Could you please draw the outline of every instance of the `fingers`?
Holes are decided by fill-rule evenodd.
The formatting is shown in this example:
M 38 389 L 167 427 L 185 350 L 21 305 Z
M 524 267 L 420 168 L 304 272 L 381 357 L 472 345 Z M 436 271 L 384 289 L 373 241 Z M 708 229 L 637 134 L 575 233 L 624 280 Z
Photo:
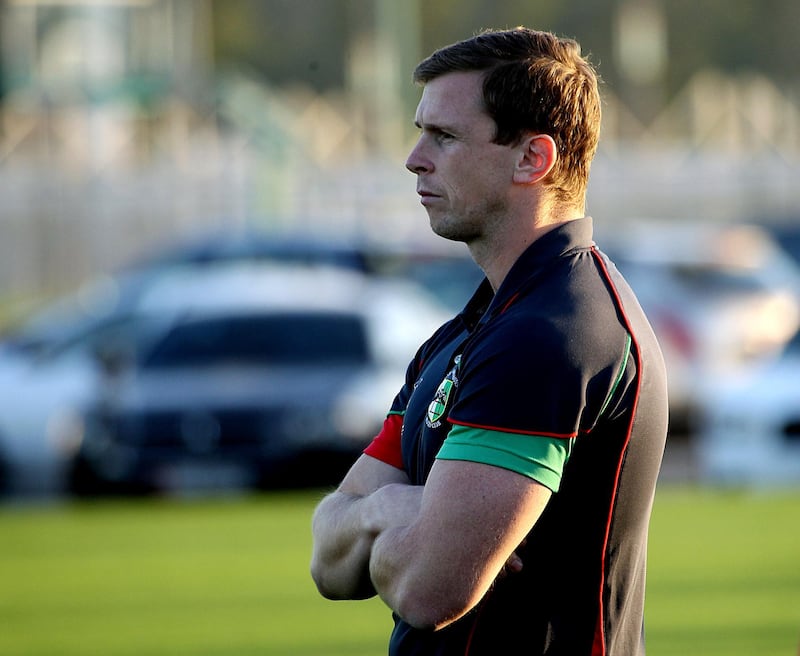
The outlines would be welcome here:
M 516 552 L 513 552 L 506 563 L 505 567 L 508 571 L 512 573 L 516 573 L 520 572 L 523 568 L 523 562 Z

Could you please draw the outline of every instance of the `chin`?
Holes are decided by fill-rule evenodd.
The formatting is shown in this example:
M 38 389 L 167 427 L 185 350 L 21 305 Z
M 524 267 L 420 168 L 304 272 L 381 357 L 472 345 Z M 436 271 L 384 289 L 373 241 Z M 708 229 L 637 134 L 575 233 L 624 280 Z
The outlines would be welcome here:
M 439 226 L 432 225 L 431 227 L 434 234 L 441 238 L 453 241 L 466 241 L 460 235 L 457 231 L 451 229 L 443 228 Z
M 447 239 L 457 240 L 458 226 L 453 224 L 449 217 L 443 216 L 437 216 L 429 214 L 429 221 L 430 227 L 433 233 L 438 236 Z
M 461 226 L 443 223 L 436 223 L 431 220 L 431 228 L 433 233 L 442 238 L 452 241 L 468 243 L 475 240 L 476 236 L 473 231 L 466 230 Z

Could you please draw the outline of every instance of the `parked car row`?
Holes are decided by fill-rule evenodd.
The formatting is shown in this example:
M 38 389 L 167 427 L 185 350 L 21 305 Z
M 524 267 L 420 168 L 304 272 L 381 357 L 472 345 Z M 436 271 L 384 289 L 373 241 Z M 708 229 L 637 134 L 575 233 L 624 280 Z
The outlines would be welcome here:
M 0 342 L 0 485 L 14 492 L 117 492 L 206 489 L 333 482 L 378 429 L 417 345 L 465 303 L 483 275 L 464 250 L 378 249 L 362 244 L 292 236 L 279 239 L 250 233 L 208 236 L 165 249 L 112 277 L 102 277 L 35 316 Z M 798 466 L 797 367 L 800 285 L 797 263 L 780 251 L 769 233 L 755 226 L 715 226 L 645 222 L 599 235 L 598 240 L 630 282 L 652 322 L 668 362 L 672 433 L 690 433 L 701 475 L 716 481 L 799 480 Z

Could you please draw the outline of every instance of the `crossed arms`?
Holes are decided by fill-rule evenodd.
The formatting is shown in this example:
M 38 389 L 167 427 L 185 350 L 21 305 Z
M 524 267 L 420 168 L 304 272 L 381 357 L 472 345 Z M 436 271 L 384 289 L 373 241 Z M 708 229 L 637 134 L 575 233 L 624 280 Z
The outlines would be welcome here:
M 311 574 L 321 594 L 332 599 L 362 599 L 378 594 L 391 609 L 415 628 L 441 629 L 469 612 L 483 597 L 503 569 L 514 571 L 522 566 L 514 552 L 535 523 L 551 496 L 550 490 L 528 477 L 497 467 L 465 461 L 436 460 L 425 486 L 411 486 L 404 471 L 363 454 L 344 478 L 337 491 L 324 498 L 315 511 L 312 523 L 313 543 Z

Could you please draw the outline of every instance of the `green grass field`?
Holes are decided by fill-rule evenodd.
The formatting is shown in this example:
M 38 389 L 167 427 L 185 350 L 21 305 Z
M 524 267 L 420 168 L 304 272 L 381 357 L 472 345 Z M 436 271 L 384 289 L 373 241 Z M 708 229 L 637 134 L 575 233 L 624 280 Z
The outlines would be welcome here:
M 164 655 L 221 656 L 275 655 L 286 656 L 371 656 L 385 653 L 390 617 L 380 602 L 329 602 L 318 598 L 307 574 L 310 513 L 320 493 L 278 493 L 226 500 L 140 500 L 66 504 L 48 507 L 0 506 L 0 654 L 11 656 L 75 655 L 132 656 Z M 647 615 L 649 656 L 795 656 L 800 640 L 800 491 L 768 494 L 729 493 L 668 487 L 659 490 L 652 524 Z

